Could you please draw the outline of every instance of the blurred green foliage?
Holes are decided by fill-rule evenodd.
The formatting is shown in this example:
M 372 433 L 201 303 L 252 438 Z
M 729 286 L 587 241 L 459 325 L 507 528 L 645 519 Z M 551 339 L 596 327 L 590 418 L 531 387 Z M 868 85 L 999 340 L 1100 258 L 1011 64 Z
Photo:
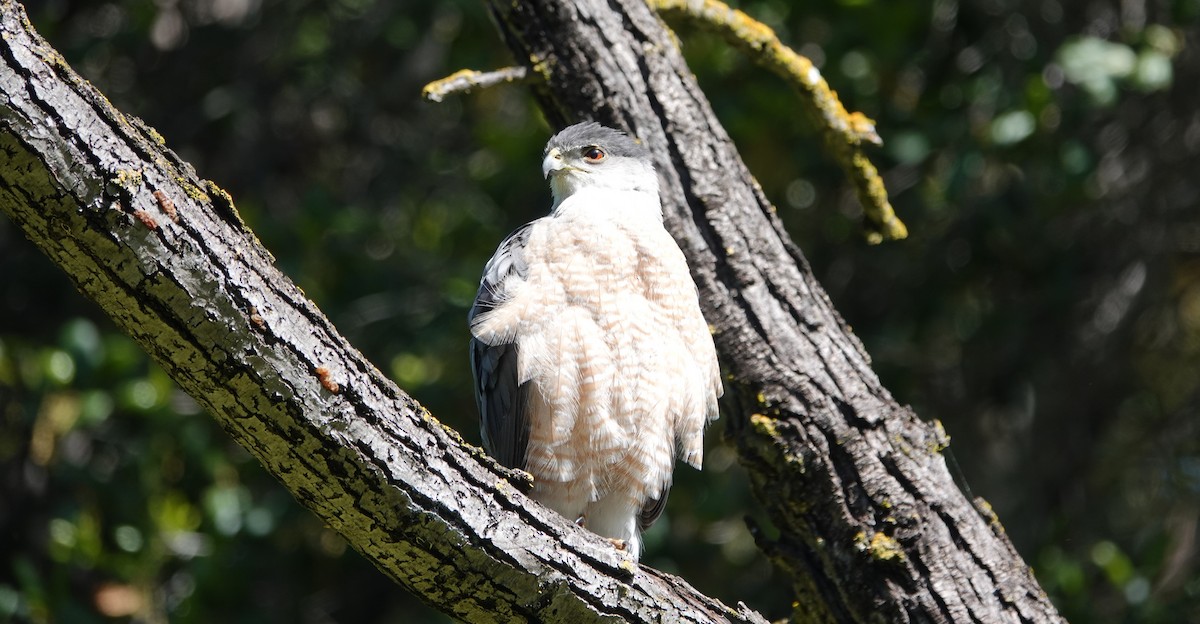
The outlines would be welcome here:
M 887 144 L 874 154 L 911 239 L 874 248 L 861 244 L 858 205 L 786 88 L 712 36 L 680 25 L 685 54 L 749 164 L 897 398 L 945 424 L 970 492 L 988 499 L 1054 601 L 1072 622 L 1200 622 L 1196 542 L 1200 505 L 1200 192 L 1200 57 L 1196 50 L 1197 2 L 934 1 L 926 2 L 746 0 L 738 4 L 814 60 L 848 107 L 874 117 Z M 483 263 L 508 230 L 545 212 L 549 201 L 536 161 L 549 129 L 522 87 L 500 87 L 432 106 L 418 100 L 422 84 L 461 68 L 489 69 L 512 62 L 477 0 L 285 2 L 278 0 L 44 1 L 28 4 L 36 28 L 122 110 L 143 118 L 201 173 L 232 192 L 244 217 L 287 272 L 361 350 L 438 416 L 477 441 L 463 322 Z M 445 622 L 378 573 L 297 504 L 4 221 L 0 223 L 0 518 L 0 621 Z M 790 612 L 787 582 L 758 555 L 741 519 L 757 512 L 718 422 L 703 474 L 681 467 L 666 516 L 647 536 L 647 564 L 682 574 L 704 592 L 780 617 Z

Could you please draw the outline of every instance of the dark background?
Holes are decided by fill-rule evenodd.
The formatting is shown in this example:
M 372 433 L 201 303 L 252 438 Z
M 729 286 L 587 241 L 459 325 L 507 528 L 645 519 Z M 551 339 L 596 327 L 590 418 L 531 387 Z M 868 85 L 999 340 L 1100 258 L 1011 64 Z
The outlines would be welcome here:
M 862 242 L 858 205 L 786 86 L 708 34 L 677 23 L 689 61 L 739 148 L 892 392 L 925 418 L 943 421 L 969 491 L 988 500 L 1052 599 L 1072 622 L 1199 622 L 1200 598 L 1196 548 L 1200 479 L 1200 100 L 1195 1 L 912 2 L 755 0 L 739 4 L 816 62 L 848 107 L 874 117 L 887 144 L 873 153 L 911 238 L 873 247 Z M 201 173 L 232 193 L 242 214 L 286 272 L 374 362 L 439 417 L 477 441 L 463 321 L 484 262 L 507 231 L 547 210 L 550 195 L 539 173 L 540 148 L 551 131 L 523 87 L 500 87 L 433 105 L 419 100 L 422 84 L 461 68 L 491 69 L 512 63 L 479 1 L 56 0 L 27 5 L 39 31 L 125 113 L 140 116 Z M 0 620 L 48 622 L 443 622 L 374 570 L 276 484 L 6 221 L 0 219 Z M 646 564 L 679 573 L 705 592 L 782 618 L 791 610 L 787 581 L 758 554 L 741 519 L 757 512 L 718 422 L 703 474 L 681 466 L 666 515 L 647 537 Z

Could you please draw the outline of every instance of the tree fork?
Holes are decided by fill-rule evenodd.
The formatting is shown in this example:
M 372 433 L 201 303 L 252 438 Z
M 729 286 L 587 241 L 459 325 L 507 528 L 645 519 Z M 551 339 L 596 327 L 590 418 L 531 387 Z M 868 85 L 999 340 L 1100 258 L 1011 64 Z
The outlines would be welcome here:
M 797 595 L 793 620 L 827 622 L 1057 622 L 1062 620 L 984 502 L 970 502 L 954 484 L 941 453 L 949 441 L 939 423 L 925 423 L 888 393 L 872 370 L 866 352 L 835 309 L 742 161 L 686 66 L 672 35 L 642 0 L 488 0 L 496 24 L 518 60 L 543 77 L 533 87 L 548 117 L 559 125 L 587 118 L 630 130 L 654 152 L 660 174 L 666 223 L 688 257 L 727 375 L 727 388 L 738 395 L 728 423 L 758 496 L 781 535 L 776 541 L 759 540 L 776 564 L 793 573 Z
M 462 440 L 395 386 L 339 335 L 320 311 L 272 263 L 272 258 L 240 221 L 230 197 L 165 148 L 163 138 L 137 120 L 123 116 L 34 32 L 21 7 L 10 0 L 0 1 L 0 209 L 70 277 L 80 291 L 95 302 L 302 502 L 384 572 L 438 609 L 469 622 L 766 622 L 743 604 L 734 609 L 702 595 L 676 577 L 632 564 L 607 542 L 526 498 L 508 479 L 515 477 Z

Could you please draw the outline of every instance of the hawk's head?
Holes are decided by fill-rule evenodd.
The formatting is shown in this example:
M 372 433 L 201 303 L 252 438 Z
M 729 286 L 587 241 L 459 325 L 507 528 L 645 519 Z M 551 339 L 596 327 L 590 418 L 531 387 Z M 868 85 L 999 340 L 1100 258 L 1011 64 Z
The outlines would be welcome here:
M 577 191 L 588 188 L 618 191 L 636 191 L 652 193 L 657 200 L 658 180 L 647 148 L 620 131 L 589 121 L 569 126 L 550 139 L 546 147 L 542 166 L 544 175 L 550 179 L 555 206 Z

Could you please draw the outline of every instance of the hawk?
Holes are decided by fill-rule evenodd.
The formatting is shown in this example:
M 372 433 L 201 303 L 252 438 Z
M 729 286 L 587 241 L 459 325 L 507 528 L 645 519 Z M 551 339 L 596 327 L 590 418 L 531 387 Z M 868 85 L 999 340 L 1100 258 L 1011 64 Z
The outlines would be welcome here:
M 528 471 L 535 479 L 531 497 L 624 548 L 636 560 L 641 554 L 641 533 L 660 516 L 670 488 L 676 456 L 699 470 L 703 456 L 702 435 L 707 423 L 717 418 L 722 389 L 714 343 L 699 306 L 697 290 L 681 250 L 664 227 L 658 180 L 648 150 L 625 134 L 590 121 L 567 127 L 549 140 L 541 163 L 544 176 L 549 179 L 554 203 L 549 214 L 510 233 L 486 265 L 470 316 L 470 351 L 484 447 L 500 464 Z

